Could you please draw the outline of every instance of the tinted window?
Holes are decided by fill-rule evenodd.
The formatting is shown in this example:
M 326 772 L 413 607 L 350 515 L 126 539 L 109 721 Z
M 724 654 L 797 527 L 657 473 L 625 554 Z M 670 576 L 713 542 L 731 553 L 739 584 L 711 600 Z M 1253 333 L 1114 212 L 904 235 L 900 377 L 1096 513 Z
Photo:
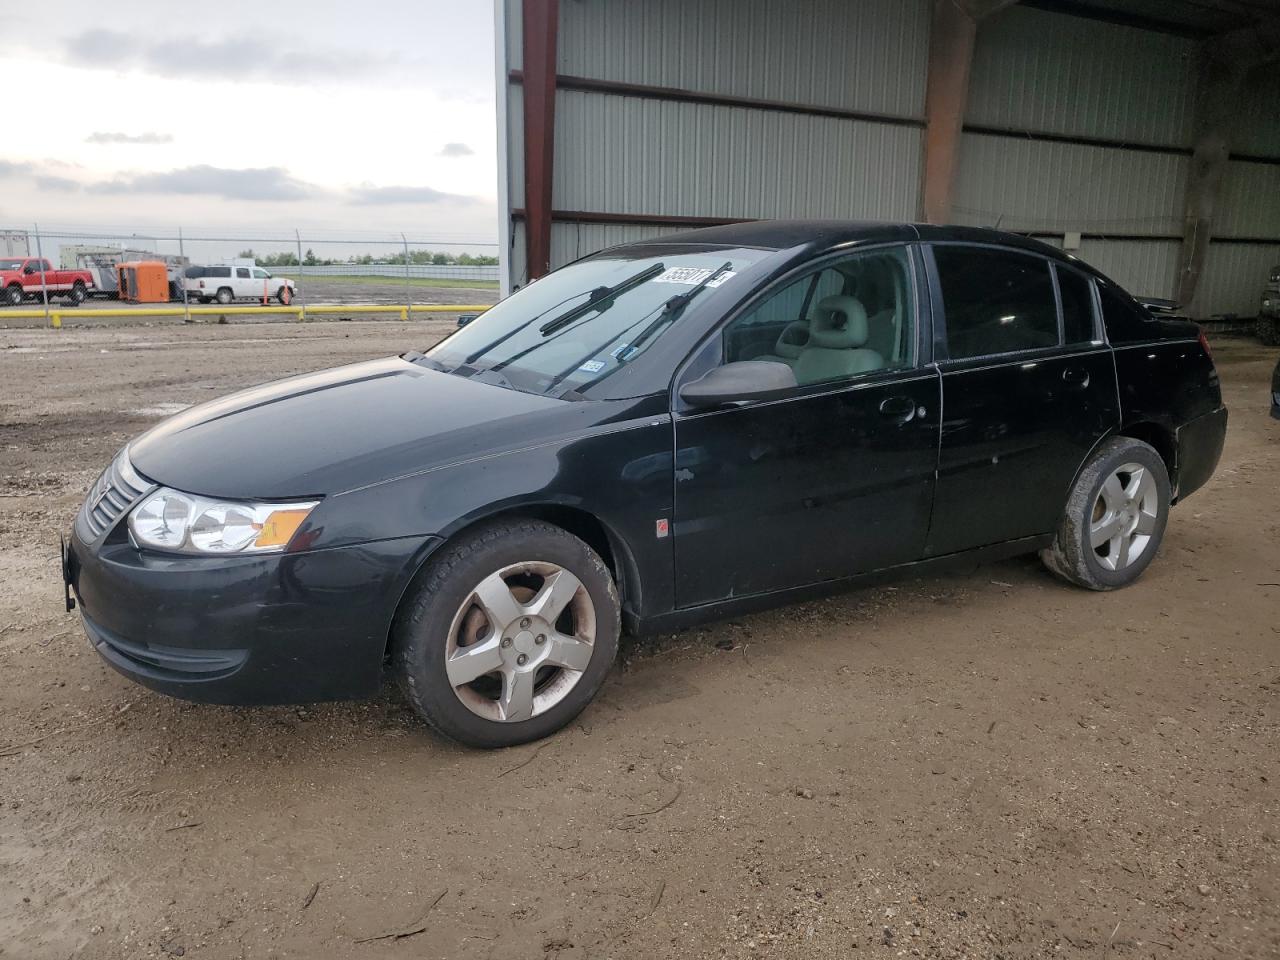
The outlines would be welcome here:
M 205 276 L 219 278 L 229 278 L 231 275 L 231 267 L 209 267 L 205 269 Z
M 853 255 L 796 279 L 730 323 L 723 333 L 724 361 L 767 360 L 790 364 L 800 385 L 829 381 L 882 370 L 906 367 L 912 363 L 915 332 L 915 307 L 910 262 L 906 248 L 894 248 Z
M 967 358 L 1054 346 L 1058 344 L 1057 311 L 1048 262 L 1039 257 L 992 249 L 942 245 L 933 247 L 944 305 L 948 347 L 951 358 Z
M 186 269 L 185 274 L 187 278 L 195 279 L 203 277 L 207 274 L 206 268 L 198 266 L 191 266 Z
M 236 276 L 239 278 L 250 278 L 250 272 L 249 268 L 243 267 L 237 267 L 236 270 Z
M 1064 342 L 1070 344 L 1090 342 L 1096 339 L 1093 304 L 1090 281 L 1084 276 L 1071 269 L 1058 266 L 1056 268 L 1063 313 Z
M 1098 284 L 1103 317 L 1108 339 L 1112 344 L 1139 341 L 1149 339 L 1152 335 L 1148 325 L 1149 317 L 1139 305 L 1106 283 Z

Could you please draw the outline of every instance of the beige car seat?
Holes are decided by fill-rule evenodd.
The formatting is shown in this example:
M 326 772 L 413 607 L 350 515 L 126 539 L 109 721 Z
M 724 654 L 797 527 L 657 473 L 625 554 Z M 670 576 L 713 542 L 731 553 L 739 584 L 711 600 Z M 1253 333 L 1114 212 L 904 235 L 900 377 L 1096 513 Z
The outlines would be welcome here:
M 825 297 L 818 305 L 815 316 L 810 324 L 810 342 L 793 365 L 799 384 L 811 384 L 884 368 L 886 364 L 882 355 L 877 351 L 864 348 L 868 338 L 868 321 L 865 308 L 857 298 L 844 294 Z
M 758 356 L 754 359 L 765 361 L 782 362 L 793 366 L 809 342 L 810 338 L 810 326 L 808 321 L 796 320 L 787 324 L 780 334 L 775 344 L 775 353 Z

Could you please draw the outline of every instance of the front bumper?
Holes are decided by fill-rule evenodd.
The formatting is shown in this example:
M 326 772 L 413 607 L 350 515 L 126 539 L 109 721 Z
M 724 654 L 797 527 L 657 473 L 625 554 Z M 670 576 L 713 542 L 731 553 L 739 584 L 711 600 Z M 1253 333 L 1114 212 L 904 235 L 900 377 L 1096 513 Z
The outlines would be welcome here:
M 172 696 L 208 703 L 241 704 L 296 703 L 372 696 L 378 691 L 392 618 L 408 581 L 440 539 L 420 536 L 303 553 L 230 557 L 181 557 L 140 551 L 124 539 L 89 544 L 75 531 L 70 541 L 65 574 L 79 607 L 90 642 L 109 665 L 139 683 Z

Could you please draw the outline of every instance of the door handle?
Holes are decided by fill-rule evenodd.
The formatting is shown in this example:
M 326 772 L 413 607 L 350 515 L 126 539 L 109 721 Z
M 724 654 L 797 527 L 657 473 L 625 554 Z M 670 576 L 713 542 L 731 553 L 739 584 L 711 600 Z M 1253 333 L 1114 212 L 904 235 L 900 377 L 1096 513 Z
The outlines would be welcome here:
M 1086 387 L 1088 386 L 1090 378 L 1088 370 L 1082 368 L 1072 367 L 1066 367 L 1062 373 L 1062 379 L 1068 384 L 1073 386 Z
M 887 418 L 893 419 L 901 423 L 909 422 L 916 414 L 916 405 L 913 398 L 905 396 L 894 396 L 883 399 L 879 406 L 880 413 Z

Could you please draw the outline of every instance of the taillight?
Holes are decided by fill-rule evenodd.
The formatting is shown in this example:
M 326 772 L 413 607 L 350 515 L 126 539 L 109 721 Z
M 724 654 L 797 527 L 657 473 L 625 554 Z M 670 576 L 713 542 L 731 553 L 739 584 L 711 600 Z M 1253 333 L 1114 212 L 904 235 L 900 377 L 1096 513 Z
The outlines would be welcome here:
M 205 285 L 203 280 L 199 280 L 198 283 L 198 288 L 200 289 L 204 289 Z
M 1211 348 L 1205 333 L 1202 328 L 1199 333 L 1198 341 L 1207 356 L 1212 361 L 1213 357 Z

